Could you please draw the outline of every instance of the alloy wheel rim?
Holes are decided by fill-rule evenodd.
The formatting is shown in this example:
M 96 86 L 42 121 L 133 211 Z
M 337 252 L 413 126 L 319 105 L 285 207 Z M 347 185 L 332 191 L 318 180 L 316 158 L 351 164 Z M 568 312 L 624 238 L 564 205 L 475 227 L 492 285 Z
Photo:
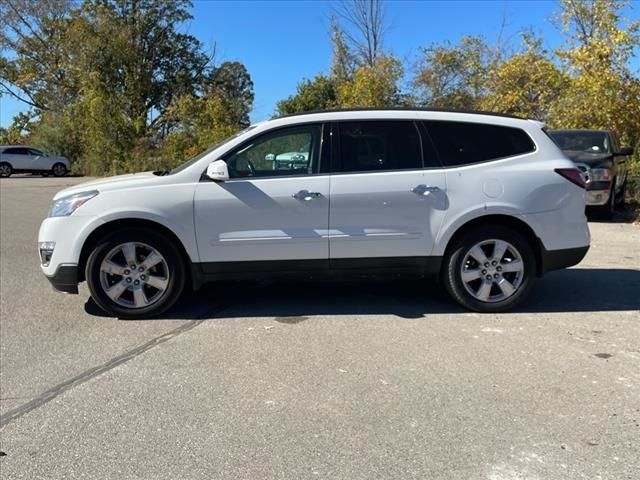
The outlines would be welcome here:
M 54 172 L 56 175 L 60 175 L 64 173 L 66 170 L 67 169 L 63 166 L 58 164 L 54 166 Z
M 119 245 L 110 250 L 104 258 L 100 266 L 100 282 L 105 295 L 118 305 L 130 309 L 138 309 L 147 307 L 156 303 L 163 297 L 167 290 L 169 284 L 170 274 L 168 264 L 160 252 L 147 244 L 139 242 L 128 242 Z
M 468 250 L 464 257 L 460 270 L 461 279 L 465 289 L 473 298 L 481 302 L 492 303 L 503 301 L 513 296 L 522 284 L 525 271 L 523 259 L 519 251 L 511 243 L 498 239 L 489 239 L 478 243 Z
M 2 175 L 6 175 L 10 172 L 10 168 L 6 165 L 0 165 L 0 174 Z

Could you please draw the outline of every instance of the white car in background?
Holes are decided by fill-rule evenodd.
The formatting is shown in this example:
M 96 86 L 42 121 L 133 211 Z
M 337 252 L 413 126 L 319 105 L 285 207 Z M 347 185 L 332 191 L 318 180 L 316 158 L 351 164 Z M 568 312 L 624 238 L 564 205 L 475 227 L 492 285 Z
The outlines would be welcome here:
M 44 152 L 38 149 L 24 145 L 8 145 L 4 146 L 0 146 L 0 177 L 8 177 L 15 173 L 36 173 L 44 176 L 53 175 L 59 177 L 66 175 L 70 170 L 70 163 L 67 158 L 58 156 L 51 156 Z
M 537 276 L 579 263 L 589 248 L 590 236 L 585 215 L 585 183 L 578 168 L 556 147 L 539 122 L 500 115 L 423 110 L 358 110 L 301 114 L 273 119 L 253 126 L 173 170 L 125 175 L 81 184 L 58 192 L 38 234 L 41 269 L 57 290 L 78 294 L 78 283 L 86 279 L 93 299 L 103 310 L 123 318 L 140 318 L 158 315 L 174 304 L 186 286 L 196 289 L 208 281 L 267 277 L 336 275 L 341 278 L 366 274 L 439 278 L 455 301 L 478 312 L 501 312 L 512 308 L 527 296 Z M 294 152 L 301 153 L 301 158 L 273 167 L 280 155 Z

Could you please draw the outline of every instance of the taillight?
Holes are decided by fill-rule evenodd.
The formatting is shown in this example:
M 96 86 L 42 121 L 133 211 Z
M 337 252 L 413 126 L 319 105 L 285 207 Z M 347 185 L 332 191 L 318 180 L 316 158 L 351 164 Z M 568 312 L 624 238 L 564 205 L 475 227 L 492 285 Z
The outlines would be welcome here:
M 558 168 L 554 171 L 559 174 L 571 182 L 578 186 L 582 188 L 586 188 L 586 183 L 579 169 L 575 168 Z

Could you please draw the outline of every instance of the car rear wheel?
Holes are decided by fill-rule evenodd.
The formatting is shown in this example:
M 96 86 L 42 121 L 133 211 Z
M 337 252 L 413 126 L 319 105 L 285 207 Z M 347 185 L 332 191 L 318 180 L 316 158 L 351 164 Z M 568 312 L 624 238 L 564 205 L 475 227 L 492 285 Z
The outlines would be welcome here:
M 58 177 L 62 177 L 63 176 L 67 173 L 67 169 L 65 165 L 61 163 L 56 163 L 52 168 L 52 172 L 54 176 Z
M 510 228 L 495 225 L 477 228 L 465 234 L 454 243 L 445 257 L 443 272 L 443 281 L 446 289 L 452 298 L 467 309 L 479 312 L 501 312 L 509 310 L 526 298 L 533 284 L 535 277 L 535 258 L 532 247 L 524 237 Z
M 183 289 L 185 281 L 185 266 L 177 247 L 163 236 L 153 230 L 141 228 L 131 228 L 116 232 L 97 245 L 90 255 L 86 267 L 86 278 L 93 300 L 105 311 L 121 318 L 133 319 L 146 318 L 158 315 L 170 308 L 178 299 Z
M 1 162 L 3 163 L 0 163 L 0 177 L 10 177 L 13 171 L 11 165 L 5 162 Z

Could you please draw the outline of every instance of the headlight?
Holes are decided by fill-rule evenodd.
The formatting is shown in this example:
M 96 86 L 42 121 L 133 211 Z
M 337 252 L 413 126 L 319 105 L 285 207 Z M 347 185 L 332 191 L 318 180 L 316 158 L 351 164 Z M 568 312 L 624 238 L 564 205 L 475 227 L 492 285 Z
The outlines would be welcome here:
M 49 217 L 69 216 L 78 208 L 92 198 L 96 196 L 99 192 L 95 190 L 91 191 L 83 192 L 63 197 L 54 201 L 49 212 Z
M 592 181 L 609 181 L 612 179 L 611 170 L 606 168 L 595 168 L 588 171 Z

